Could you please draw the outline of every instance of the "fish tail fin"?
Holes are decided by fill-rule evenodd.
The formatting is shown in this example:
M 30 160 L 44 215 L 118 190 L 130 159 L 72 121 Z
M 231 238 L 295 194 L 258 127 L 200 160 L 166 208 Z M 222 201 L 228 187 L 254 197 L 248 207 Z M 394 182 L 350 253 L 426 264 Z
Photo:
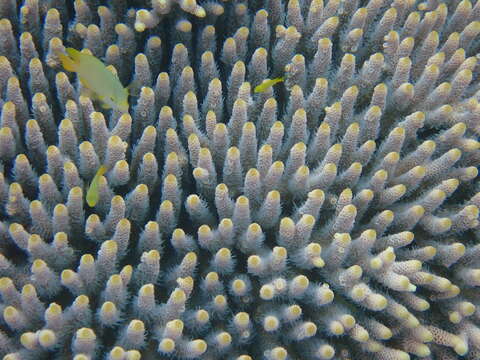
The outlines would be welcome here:
M 126 88 L 128 95 L 129 95 L 133 97 L 139 97 L 140 93 L 140 85 L 139 81 L 133 80 Z
M 61 62 L 64 69 L 70 72 L 76 72 L 77 70 L 77 65 L 75 61 L 73 59 L 66 55 L 62 53 L 59 53 L 58 56 Z

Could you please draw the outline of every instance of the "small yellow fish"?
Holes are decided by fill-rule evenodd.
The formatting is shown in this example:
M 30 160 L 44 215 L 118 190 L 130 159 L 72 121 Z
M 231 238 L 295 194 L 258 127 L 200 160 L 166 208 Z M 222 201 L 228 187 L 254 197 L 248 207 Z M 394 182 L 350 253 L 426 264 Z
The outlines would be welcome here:
M 85 54 L 73 48 L 66 48 L 67 55 L 59 52 L 58 56 L 65 70 L 72 72 L 76 72 L 83 86 L 93 93 L 96 98 L 103 102 L 105 108 L 112 108 L 123 112 L 127 112 L 129 107 L 128 100 L 128 91 L 121 83 L 118 77 L 108 70 L 104 63 L 92 55 Z
M 95 175 L 91 182 L 87 192 L 86 199 L 87 203 L 90 207 L 94 207 L 97 203 L 99 199 L 99 192 L 98 185 L 100 177 L 104 175 L 106 173 L 107 169 L 105 165 L 102 165 L 98 170 Z
M 276 84 L 285 80 L 285 77 L 281 76 L 283 77 L 279 77 L 272 79 L 265 79 L 261 84 L 257 85 L 254 89 L 254 93 L 264 92 L 265 91 L 270 87 L 271 87 Z

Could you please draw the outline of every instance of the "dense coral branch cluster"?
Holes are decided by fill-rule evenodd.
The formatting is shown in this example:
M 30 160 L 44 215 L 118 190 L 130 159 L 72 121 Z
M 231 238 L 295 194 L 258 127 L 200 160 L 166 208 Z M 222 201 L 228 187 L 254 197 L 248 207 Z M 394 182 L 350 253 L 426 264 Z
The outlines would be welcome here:
M 289 0 L 198 2 L 194 0 L 110 1 L 101 6 L 98 1 L 2 0 L 0 6 L 0 354 L 5 360 L 56 359 L 255 359 L 278 360 L 375 359 L 480 359 L 480 189 L 477 178 L 480 162 L 479 1 L 351 0 Z M 68 46 L 84 50 L 102 59 L 135 94 L 128 113 L 102 109 L 73 74 L 63 72 L 57 55 Z M 89 184 L 102 163 L 109 171 L 99 180 L 99 202 L 91 209 L 84 200 Z M 286 82 L 254 94 L 253 89 L 266 79 L 285 75 Z

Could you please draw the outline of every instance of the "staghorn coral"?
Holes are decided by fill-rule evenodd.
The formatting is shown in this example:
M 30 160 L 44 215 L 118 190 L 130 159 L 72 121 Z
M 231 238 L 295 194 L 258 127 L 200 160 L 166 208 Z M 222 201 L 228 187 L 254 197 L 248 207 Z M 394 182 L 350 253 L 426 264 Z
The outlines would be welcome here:
M 478 60 L 480 24 L 480 1 L 332 0 L 222 2 L 189 0 L 113 1 L 77 0 L 73 2 L 38 0 L 3 0 L 0 4 L 0 352 L 5 360 L 30 359 L 268 359 L 451 359 L 480 357 L 480 247 L 478 167 L 480 163 L 480 89 Z M 125 85 L 131 81 L 139 96 L 131 100 L 130 114 L 106 111 L 83 93 L 76 76 L 63 72 L 56 54 L 67 46 L 84 48 L 110 65 Z M 110 170 L 99 181 L 99 201 L 92 210 L 85 202 L 87 187 L 102 163 Z M 260 93 L 252 92 L 264 79 L 286 75 L 286 82 Z

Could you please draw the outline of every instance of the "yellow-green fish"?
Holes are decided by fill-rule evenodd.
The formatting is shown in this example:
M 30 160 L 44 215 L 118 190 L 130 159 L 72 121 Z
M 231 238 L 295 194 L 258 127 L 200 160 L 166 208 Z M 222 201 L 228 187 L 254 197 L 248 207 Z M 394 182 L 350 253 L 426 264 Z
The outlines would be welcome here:
M 99 192 L 98 185 L 100 177 L 104 175 L 106 173 L 107 169 L 105 165 L 101 165 L 91 182 L 87 192 L 86 199 L 87 203 L 90 207 L 94 207 L 97 203 L 99 199 Z
M 93 93 L 95 97 L 103 103 L 105 108 L 112 108 L 123 112 L 127 112 L 129 107 L 128 100 L 128 91 L 121 83 L 118 77 L 108 70 L 104 63 L 94 56 L 86 54 L 72 48 L 66 48 L 67 54 L 59 53 L 58 56 L 65 70 L 72 72 L 76 72 L 83 86 Z
M 264 92 L 265 91 L 270 87 L 271 87 L 276 84 L 285 80 L 285 77 L 281 76 L 283 77 L 279 77 L 272 79 L 267 79 L 263 80 L 263 82 L 255 87 L 254 89 L 254 93 Z

